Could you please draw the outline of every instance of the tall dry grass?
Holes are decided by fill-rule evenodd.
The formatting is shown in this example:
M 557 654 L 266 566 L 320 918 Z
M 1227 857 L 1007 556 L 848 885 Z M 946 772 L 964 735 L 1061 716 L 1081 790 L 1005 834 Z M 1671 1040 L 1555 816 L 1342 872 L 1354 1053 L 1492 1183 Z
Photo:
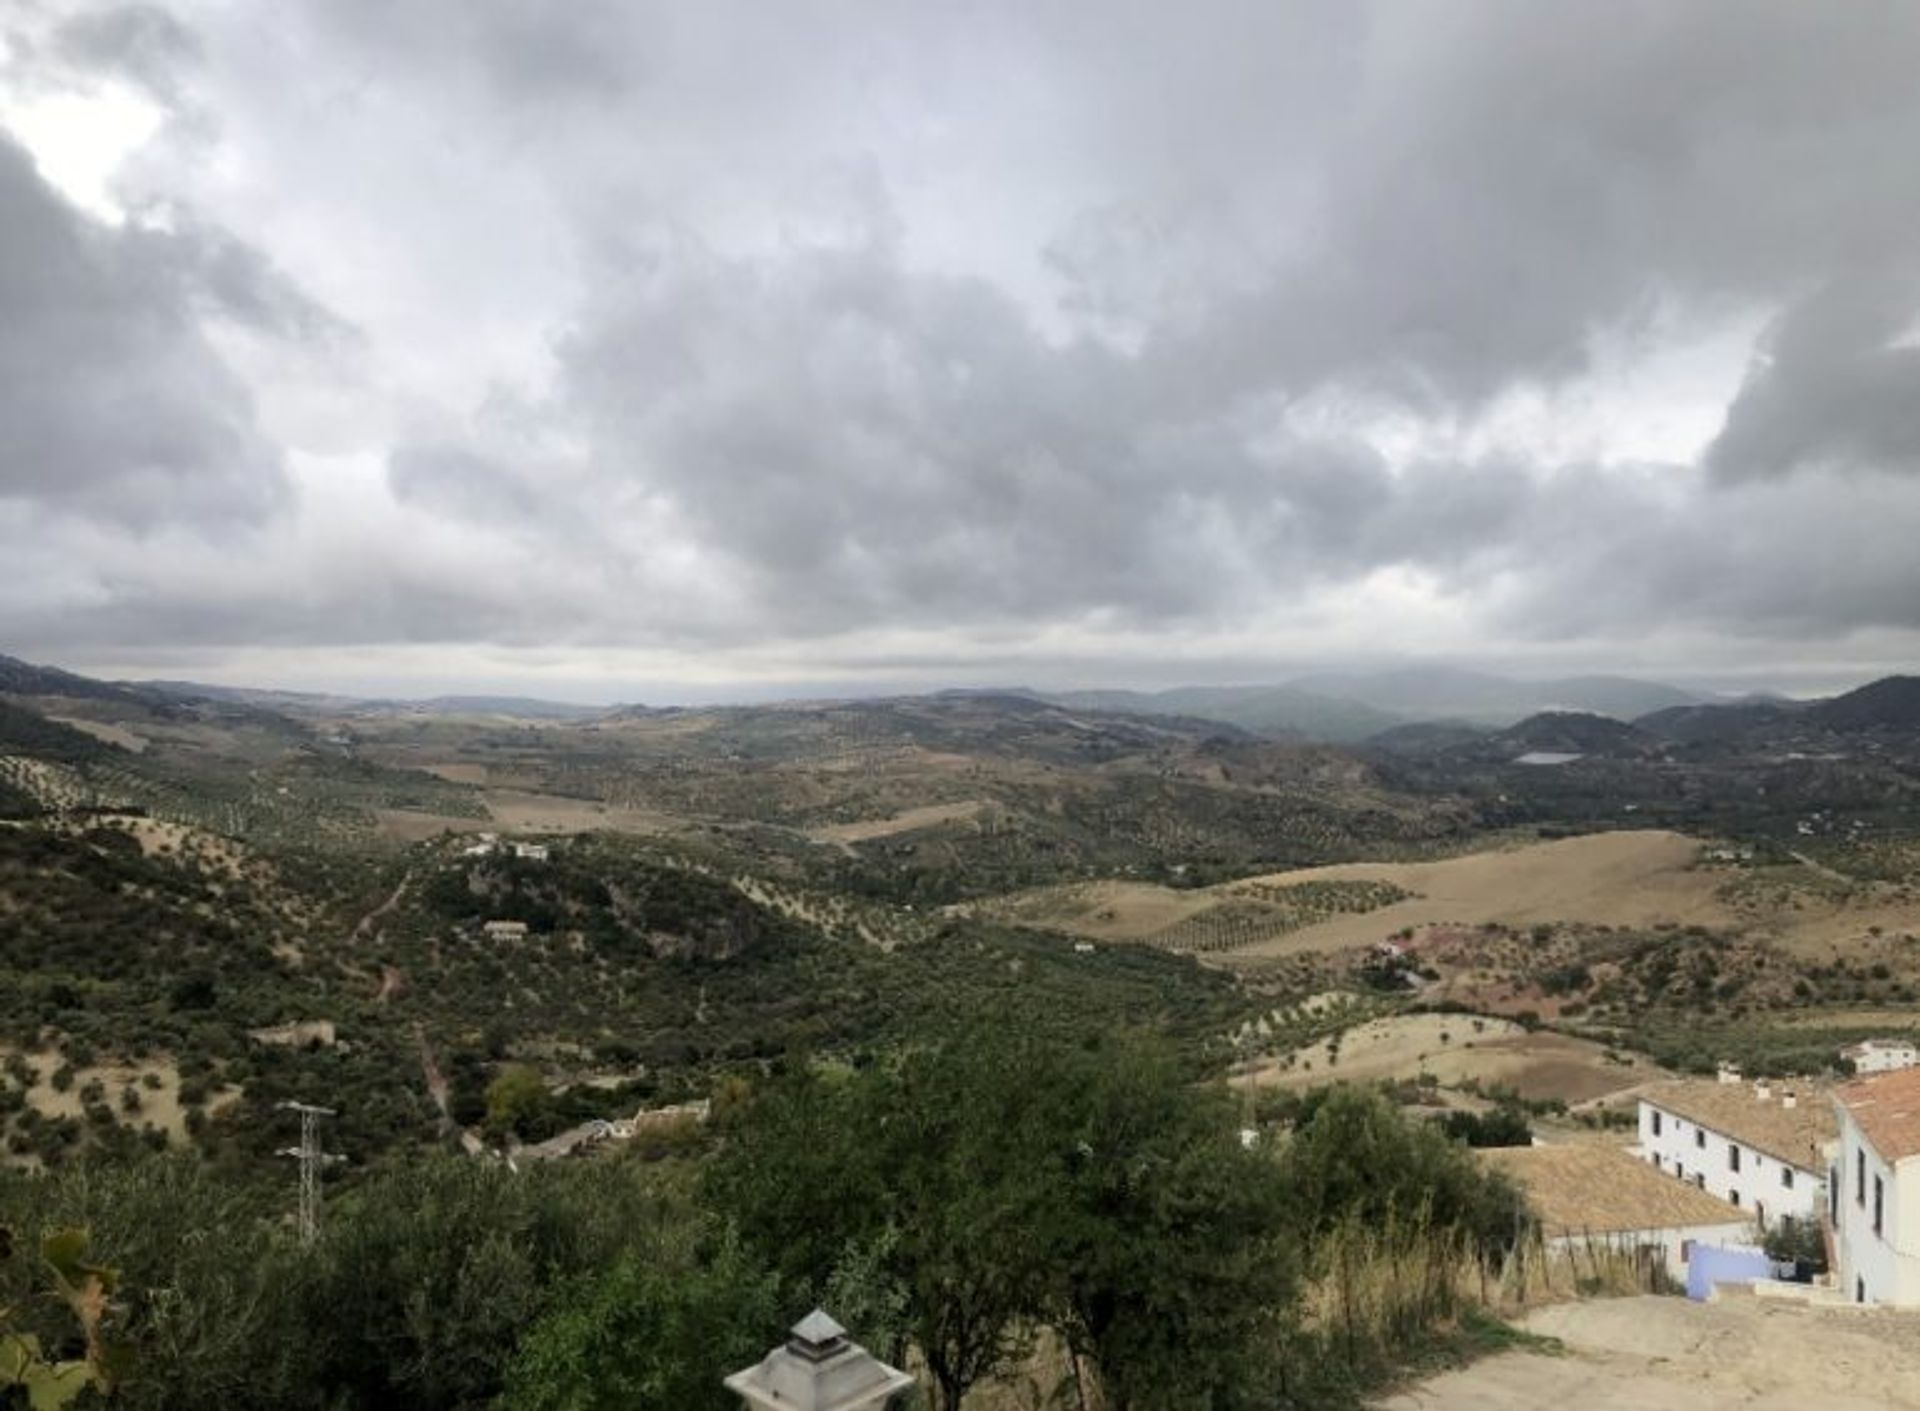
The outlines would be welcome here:
M 1505 1320 L 1542 1304 L 1571 1298 L 1673 1292 L 1660 1251 L 1618 1244 L 1601 1235 L 1550 1242 L 1529 1222 L 1506 1249 L 1480 1248 L 1460 1230 L 1437 1226 L 1421 1214 L 1373 1224 L 1352 1220 L 1333 1228 L 1318 1242 L 1302 1305 L 1302 1330 L 1321 1358 L 1339 1364 L 1353 1383 L 1363 1384 L 1386 1377 L 1407 1365 L 1415 1349 L 1442 1345 L 1448 1333 L 1471 1321 Z
M 1579 1298 L 1675 1292 L 1659 1251 L 1620 1246 L 1601 1234 L 1549 1242 L 1534 1223 L 1526 1222 L 1506 1249 L 1489 1250 L 1420 1213 L 1375 1224 L 1353 1219 L 1336 1226 L 1314 1242 L 1300 1299 L 1298 1334 L 1282 1360 L 1286 1405 L 1329 1406 L 1348 1404 L 1368 1389 L 1394 1380 L 1439 1355 L 1460 1354 L 1474 1341 L 1459 1334 L 1471 1325 L 1483 1342 L 1486 1329 L 1545 1304 Z M 966 1403 L 970 1411 L 1102 1411 L 1096 1371 L 1084 1365 L 1076 1378 L 1071 1357 L 1058 1338 L 1042 1332 L 1029 1364 L 1018 1373 L 977 1388 Z

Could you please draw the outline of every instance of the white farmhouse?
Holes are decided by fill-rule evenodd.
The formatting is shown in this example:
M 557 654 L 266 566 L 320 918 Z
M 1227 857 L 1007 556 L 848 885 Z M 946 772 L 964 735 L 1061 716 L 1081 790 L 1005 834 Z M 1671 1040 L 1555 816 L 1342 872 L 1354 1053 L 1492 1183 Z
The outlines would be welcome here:
M 1694 1249 L 1701 1247 L 1747 1248 L 1754 1242 L 1754 1220 L 1751 1213 L 1684 1183 L 1664 1178 L 1621 1148 L 1583 1143 L 1483 1150 L 1480 1154 L 1487 1165 L 1510 1176 L 1526 1195 L 1549 1249 L 1606 1246 L 1629 1252 L 1638 1249 L 1658 1250 L 1669 1276 L 1683 1284 Z
M 1839 1287 L 1856 1302 L 1920 1306 L 1920 1069 L 1907 1069 L 1855 1080 L 1832 1094 L 1839 1127 L 1828 1212 L 1833 1230 Z
M 492 919 L 483 923 L 482 930 L 485 937 L 489 940 L 499 942 L 524 941 L 528 933 L 528 925 L 525 921 L 502 919 Z
M 1851 1063 L 1856 1073 L 1863 1076 L 1912 1068 L 1920 1064 L 1920 1048 L 1910 1041 L 1883 1039 L 1871 1039 L 1843 1048 L 1839 1054 Z
M 1827 1144 L 1834 1140 L 1835 1124 L 1830 1104 L 1822 1097 L 1803 1100 L 1791 1089 L 1774 1090 L 1766 1081 L 1749 1084 L 1723 1075 L 1719 1080 L 1689 1079 L 1655 1085 L 1640 1096 L 1638 1155 L 1659 1170 L 1749 1212 L 1762 1227 L 1778 1217 L 1818 1218 L 1824 1207 Z

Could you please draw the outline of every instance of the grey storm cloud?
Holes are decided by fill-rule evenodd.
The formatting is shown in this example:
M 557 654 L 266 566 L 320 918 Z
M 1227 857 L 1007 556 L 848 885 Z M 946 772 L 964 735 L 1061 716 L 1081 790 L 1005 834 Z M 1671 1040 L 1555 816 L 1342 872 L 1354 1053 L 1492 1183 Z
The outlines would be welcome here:
M 194 31 L 157 4 L 111 5 L 73 15 L 53 30 L 50 46 L 54 60 L 84 70 L 107 71 L 126 76 L 160 98 L 170 100 L 178 96 L 180 73 L 200 59 L 200 49 Z
M 1846 272 L 1784 313 L 1764 339 L 1764 351 L 1728 412 L 1726 424 L 1706 458 L 1716 472 L 1730 479 L 1789 474 L 1798 467 L 1920 470 L 1920 336 L 1920 252 L 1918 248 L 1907 272 L 1859 271 Z
M 173 518 L 220 520 L 259 518 L 283 501 L 285 489 L 278 450 L 255 426 L 249 391 L 209 344 L 194 310 L 199 289 L 185 237 L 106 227 L 79 214 L 48 186 L 19 146 L 0 136 L 0 431 L 0 500 L 34 501 L 138 528 Z M 248 281 L 237 276 L 218 298 L 233 303 Z
M 1316 4 L 779 7 L 312 0 L 261 19 L 218 5 L 99 7 L 54 26 L 24 62 L 133 82 L 191 131 L 129 163 L 129 223 L 111 228 L 64 203 L 13 146 L 0 144 L 0 496 L 96 525 L 250 523 L 275 566 L 227 602 L 216 574 L 183 582 L 156 560 L 93 575 L 72 630 L 214 641 L 797 642 L 860 630 L 1039 632 L 1089 620 L 1166 635 L 1285 618 L 1291 607 L 1394 574 L 1461 608 L 1490 640 L 1542 642 L 1684 629 L 1782 641 L 1920 625 L 1920 585 L 1899 542 L 1920 526 L 1920 6 L 1737 0 Z M 362 362 L 379 395 L 339 412 L 376 472 L 294 477 L 274 417 L 287 367 L 232 351 L 221 327 Z M 1714 397 L 1710 427 L 1667 460 L 1557 446 L 1558 409 L 1614 378 L 1618 420 L 1651 419 L 1665 397 Z M 1632 382 L 1635 361 L 1736 329 L 1761 331 L 1708 392 Z M 369 545 L 431 543 L 434 551 L 338 560 L 363 503 Z M 1538 397 L 1548 425 L 1501 440 L 1502 408 Z

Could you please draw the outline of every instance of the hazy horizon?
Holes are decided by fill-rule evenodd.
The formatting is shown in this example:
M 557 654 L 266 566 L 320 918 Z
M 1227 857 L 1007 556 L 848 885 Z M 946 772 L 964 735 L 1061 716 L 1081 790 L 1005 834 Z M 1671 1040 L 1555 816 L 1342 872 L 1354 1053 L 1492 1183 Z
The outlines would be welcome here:
M 1188 689 L 1289 687 L 1318 690 L 1307 677 L 1457 671 L 1500 677 L 1527 684 L 1584 677 L 1608 677 L 1673 687 L 1709 698 L 1769 693 L 1801 700 L 1838 694 L 1899 671 L 1826 677 L 1780 685 L 1778 673 L 1757 673 L 1751 677 L 1702 679 L 1627 670 L 1537 671 L 1491 663 L 1408 658 L 1388 661 L 1277 665 L 1264 674 L 1203 673 L 1176 679 L 1118 676 L 995 678 L 940 675 L 771 681 L 707 690 L 671 684 L 585 682 L 559 677 L 383 677 L 352 674 L 258 676 L 226 671 L 173 673 L 45 658 L 32 662 L 112 681 L 170 681 L 237 689 L 402 701 L 464 696 L 516 698 L 585 707 L 749 705 L 808 700 L 870 699 L 952 692 L 1035 691 L 1056 694 L 1103 691 L 1151 693 Z

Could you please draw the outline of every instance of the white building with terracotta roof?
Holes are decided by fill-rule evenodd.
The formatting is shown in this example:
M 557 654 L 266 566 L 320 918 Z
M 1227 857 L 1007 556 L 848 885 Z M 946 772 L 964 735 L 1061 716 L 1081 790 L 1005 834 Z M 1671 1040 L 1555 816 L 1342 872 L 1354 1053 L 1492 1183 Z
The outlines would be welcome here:
M 1655 1085 L 1640 1095 L 1638 1155 L 1655 1168 L 1750 1213 L 1762 1227 L 1779 1217 L 1818 1218 L 1825 1206 L 1826 1150 L 1836 1133 L 1832 1107 L 1822 1096 L 1802 1096 L 1796 1089 L 1759 1082 L 1751 1084 L 1725 1073 L 1718 1079 L 1686 1079 Z
M 1920 1306 L 1920 1069 L 1905 1069 L 1860 1079 L 1836 1089 L 1832 1099 L 1840 1130 L 1831 1182 L 1829 1217 L 1833 1228 L 1839 1287 L 1857 1303 Z
M 1755 1241 L 1755 1223 L 1751 1213 L 1683 1182 L 1664 1178 L 1620 1147 L 1580 1143 L 1557 1145 L 1486 1149 L 1478 1153 L 1486 1165 L 1509 1176 L 1519 1186 L 1540 1223 L 1543 1238 L 1551 1249 L 1605 1246 L 1624 1251 L 1657 1249 L 1670 1277 L 1684 1284 L 1693 1252 L 1700 1247 L 1747 1248 Z

